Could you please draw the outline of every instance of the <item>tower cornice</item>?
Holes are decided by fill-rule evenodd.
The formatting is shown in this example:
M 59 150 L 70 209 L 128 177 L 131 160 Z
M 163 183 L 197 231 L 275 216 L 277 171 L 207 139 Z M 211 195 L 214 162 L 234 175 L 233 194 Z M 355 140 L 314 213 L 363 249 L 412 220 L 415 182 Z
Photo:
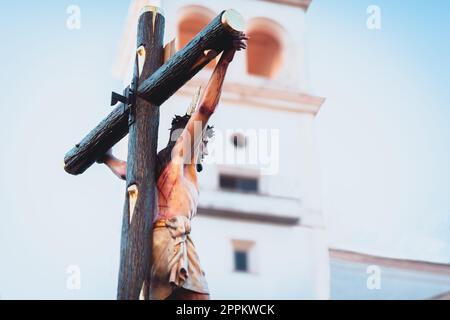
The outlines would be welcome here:
M 264 1 L 282 4 L 292 6 L 299 7 L 307 11 L 312 1 L 313 0 L 262 0 Z

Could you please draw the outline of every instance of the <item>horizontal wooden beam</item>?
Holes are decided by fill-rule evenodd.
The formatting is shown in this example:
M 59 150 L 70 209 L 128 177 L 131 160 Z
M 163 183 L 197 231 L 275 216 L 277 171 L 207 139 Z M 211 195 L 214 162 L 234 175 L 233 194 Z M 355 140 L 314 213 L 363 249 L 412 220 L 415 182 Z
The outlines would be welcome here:
M 232 34 L 244 31 L 244 22 L 242 16 L 234 10 L 230 9 L 222 12 L 214 19 L 182 49 L 146 79 L 139 82 L 137 95 L 158 107 L 163 103 L 221 52 L 231 45 Z M 109 149 L 124 137 L 128 132 L 129 105 L 121 104 L 83 139 L 64 156 L 65 171 L 74 175 L 81 174 Z

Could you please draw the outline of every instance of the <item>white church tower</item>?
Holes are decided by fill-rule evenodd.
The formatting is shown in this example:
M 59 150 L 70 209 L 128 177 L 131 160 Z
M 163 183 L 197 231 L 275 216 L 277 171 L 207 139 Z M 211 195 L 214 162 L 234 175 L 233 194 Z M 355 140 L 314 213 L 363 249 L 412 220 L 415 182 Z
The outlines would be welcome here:
M 133 0 L 130 6 L 129 17 L 115 70 L 116 75 L 128 85 L 131 76 L 136 28 L 139 12 L 144 5 L 150 4 L 162 7 L 166 21 L 165 42 L 177 37 L 177 47 L 181 48 L 222 10 L 232 8 L 240 12 L 246 21 L 246 34 L 250 37 L 247 50 L 236 54 L 227 74 L 220 103 L 210 122 L 215 127 L 216 135 L 209 144 L 209 153 L 203 171 L 199 174 L 200 188 L 200 201 L 197 215 L 192 224 L 192 236 L 204 268 L 213 299 L 329 299 L 329 262 L 323 214 L 320 199 L 320 178 L 314 138 L 314 119 L 325 99 L 310 94 L 305 42 L 306 34 L 305 26 L 306 12 L 312 0 L 275 0 L 271 1 L 253 0 L 165 0 L 157 1 Z M 214 66 L 213 62 L 161 106 L 159 150 L 167 144 L 170 122 L 175 114 L 184 115 L 198 87 L 206 85 Z M 126 156 L 126 141 L 119 148 L 122 157 Z

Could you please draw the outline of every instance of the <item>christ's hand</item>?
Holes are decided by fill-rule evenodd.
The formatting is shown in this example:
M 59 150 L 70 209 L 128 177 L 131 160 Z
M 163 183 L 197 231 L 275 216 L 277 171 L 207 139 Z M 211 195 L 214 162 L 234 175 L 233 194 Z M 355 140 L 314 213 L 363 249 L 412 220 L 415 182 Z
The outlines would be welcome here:
M 230 63 L 233 59 L 236 51 L 239 51 L 247 48 L 247 43 L 245 42 L 249 39 L 248 38 L 244 33 L 240 33 L 233 38 L 231 47 L 223 52 L 222 56 L 219 63 Z

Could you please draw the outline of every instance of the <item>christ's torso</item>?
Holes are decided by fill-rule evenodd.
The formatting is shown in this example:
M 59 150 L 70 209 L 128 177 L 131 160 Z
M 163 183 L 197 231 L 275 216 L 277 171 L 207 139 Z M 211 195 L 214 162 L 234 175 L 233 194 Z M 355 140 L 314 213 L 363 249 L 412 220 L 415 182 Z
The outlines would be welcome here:
M 175 216 L 180 215 L 186 216 L 187 218 L 191 219 L 196 215 L 199 193 L 197 179 L 197 175 L 195 170 L 195 166 L 191 166 L 177 165 L 172 161 L 167 164 L 158 179 L 157 186 L 158 208 L 158 214 L 157 219 L 169 219 Z

